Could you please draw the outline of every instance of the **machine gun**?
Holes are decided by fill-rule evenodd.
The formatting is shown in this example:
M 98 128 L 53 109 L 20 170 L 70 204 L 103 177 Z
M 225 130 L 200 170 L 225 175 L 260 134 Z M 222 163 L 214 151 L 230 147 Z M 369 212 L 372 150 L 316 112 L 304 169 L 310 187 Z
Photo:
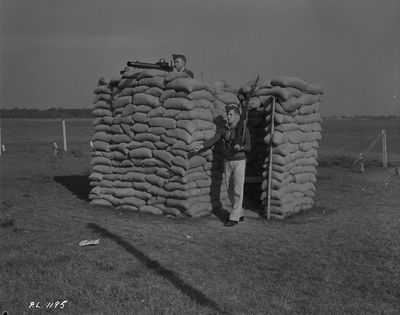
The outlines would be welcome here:
M 172 60 L 170 64 L 164 60 L 166 59 L 160 59 L 158 62 L 154 63 L 149 63 L 137 61 L 128 61 L 127 63 L 127 67 L 126 67 L 122 70 L 120 72 L 121 75 L 128 71 L 129 67 L 143 69 L 154 69 L 163 70 L 169 72 L 171 72 L 174 68 L 172 62 Z
M 238 133 L 236 138 L 235 139 L 235 144 L 239 144 L 240 146 L 244 146 L 245 131 L 247 127 L 248 118 L 249 104 L 250 100 L 253 96 L 259 80 L 259 75 L 258 75 L 255 81 L 251 86 L 251 88 L 249 92 L 245 92 L 242 90 L 239 91 L 239 95 L 240 103 L 242 110 L 241 116 L 239 121 L 238 124 Z

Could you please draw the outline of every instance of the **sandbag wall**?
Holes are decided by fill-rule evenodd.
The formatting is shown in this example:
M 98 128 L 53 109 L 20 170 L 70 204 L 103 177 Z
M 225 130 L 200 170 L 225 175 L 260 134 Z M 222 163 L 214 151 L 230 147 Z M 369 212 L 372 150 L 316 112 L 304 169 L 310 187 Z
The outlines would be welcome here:
M 276 218 L 283 218 L 298 211 L 310 209 L 313 205 L 313 200 L 316 190 L 317 160 L 319 144 L 321 137 L 321 117 L 319 113 L 323 91 L 319 85 L 310 84 L 303 80 L 291 77 L 279 77 L 268 82 L 264 82 L 257 91 L 252 103 L 252 107 L 257 110 L 264 109 L 266 123 L 264 139 L 268 149 L 272 140 L 272 159 L 270 215 Z M 265 155 L 261 198 L 264 208 L 267 208 L 268 194 L 269 148 Z M 273 135 L 271 140 L 271 125 L 272 96 L 275 96 L 274 127 Z
M 185 215 L 195 217 L 210 213 L 213 207 L 220 207 L 227 203 L 228 199 L 223 179 L 222 156 L 217 146 L 214 151 L 208 150 L 193 155 L 193 146 L 200 141 L 210 138 L 222 125 L 226 117 L 225 106 L 238 101 L 234 89 L 222 81 L 211 84 L 203 84 L 182 73 L 169 73 L 158 70 L 145 70 L 134 73 L 127 72 L 120 79 L 100 80 L 96 89 L 93 114 L 95 117 L 94 124 L 92 172 L 89 178 L 92 189 L 89 196 L 92 204 L 113 206 L 122 209 L 136 210 L 158 214 L 165 214 L 177 216 Z

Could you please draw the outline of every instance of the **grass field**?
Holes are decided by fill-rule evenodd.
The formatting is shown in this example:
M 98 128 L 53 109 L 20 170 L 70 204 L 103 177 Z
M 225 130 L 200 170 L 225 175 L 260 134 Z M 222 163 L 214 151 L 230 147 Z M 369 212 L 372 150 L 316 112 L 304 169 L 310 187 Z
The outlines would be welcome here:
M 6 311 L 10 314 L 289 314 L 400 314 L 400 176 L 395 176 L 393 167 L 382 169 L 373 163 L 367 164 L 366 173 L 358 174 L 356 166 L 336 165 L 318 168 L 317 196 L 314 209 L 283 221 L 259 221 L 252 211 L 246 211 L 246 220 L 229 230 L 214 216 L 197 219 L 175 219 L 90 206 L 87 199 L 90 154 L 91 120 L 67 121 L 68 150 L 57 162 L 53 158 L 53 141 L 62 147 L 61 122 L 55 121 L 3 120 L 1 124 L 3 141 L 7 150 L 0 158 L 0 250 L 0 313 Z M 353 143 L 375 135 L 384 127 L 388 133 L 389 164 L 400 166 L 400 127 L 397 121 L 324 121 L 320 155 L 340 150 L 338 154 L 354 158 L 370 143 L 369 138 L 354 147 Z M 100 239 L 100 245 L 79 248 L 78 243 L 84 239 Z M 379 158 L 380 145 L 371 152 L 371 158 Z M 245 205 L 253 210 L 252 196 L 248 194 Z M 57 301 L 64 302 L 63 308 L 48 304 Z M 334 160 L 336 153 L 326 155 Z
M 363 152 L 376 137 L 381 134 L 382 129 L 386 129 L 387 140 L 388 161 L 397 165 L 400 164 L 400 120 L 325 120 L 322 124 L 323 130 L 322 134 L 323 138 L 320 144 L 320 159 L 335 156 L 345 156 L 356 159 L 359 153 Z M 380 140 L 371 150 L 367 156 L 367 160 L 382 160 L 382 144 Z

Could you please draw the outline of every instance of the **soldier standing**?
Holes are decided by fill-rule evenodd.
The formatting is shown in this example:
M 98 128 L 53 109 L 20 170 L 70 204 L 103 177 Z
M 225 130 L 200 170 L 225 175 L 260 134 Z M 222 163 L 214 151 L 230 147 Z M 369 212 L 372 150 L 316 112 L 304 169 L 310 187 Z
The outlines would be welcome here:
M 228 121 L 226 127 L 211 138 L 205 141 L 194 148 L 195 153 L 204 148 L 209 148 L 221 140 L 223 142 L 224 154 L 224 171 L 228 194 L 232 207 L 229 218 L 229 221 L 224 225 L 230 227 L 235 226 L 239 221 L 243 221 L 243 209 L 242 207 L 244 190 L 246 159 L 246 152 L 250 152 L 251 148 L 250 135 L 249 130 L 245 126 L 244 135 L 244 140 L 243 144 L 239 144 L 240 132 L 238 126 L 240 118 L 240 111 L 238 107 L 234 106 L 228 106 L 226 110 L 227 112 L 227 119 Z

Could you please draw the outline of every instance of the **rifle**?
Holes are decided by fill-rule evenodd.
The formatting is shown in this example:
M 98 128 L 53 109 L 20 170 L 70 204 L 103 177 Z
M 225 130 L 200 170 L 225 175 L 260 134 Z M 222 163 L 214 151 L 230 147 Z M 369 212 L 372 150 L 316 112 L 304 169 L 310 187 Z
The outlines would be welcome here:
M 251 98 L 253 96 L 259 80 L 259 75 L 258 75 L 254 83 L 251 87 L 250 91 L 247 93 L 243 91 L 244 90 L 239 91 L 239 97 L 241 101 L 242 113 L 240 119 L 238 123 L 238 136 L 235 142 L 240 145 L 243 146 L 244 144 L 245 132 L 247 125 L 248 120 L 249 102 Z
M 126 67 L 122 70 L 120 72 L 121 75 L 128 71 L 130 67 L 144 69 L 154 69 L 163 70 L 169 72 L 171 72 L 174 68 L 171 60 L 171 64 L 169 64 L 163 58 L 158 61 L 159 62 L 153 63 L 149 63 L 137 61 L 128 61 L 127 63 L 127 67 Z

